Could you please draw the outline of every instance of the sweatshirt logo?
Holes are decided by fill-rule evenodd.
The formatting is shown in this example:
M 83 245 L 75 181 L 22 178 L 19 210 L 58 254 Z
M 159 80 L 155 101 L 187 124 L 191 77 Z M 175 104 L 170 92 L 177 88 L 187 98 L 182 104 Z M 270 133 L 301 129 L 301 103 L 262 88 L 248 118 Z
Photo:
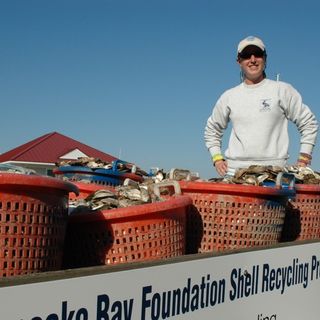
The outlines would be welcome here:
M 260 112 L 266 112 L 271 111 L 271 99 L 261 99 L 260 102 Z

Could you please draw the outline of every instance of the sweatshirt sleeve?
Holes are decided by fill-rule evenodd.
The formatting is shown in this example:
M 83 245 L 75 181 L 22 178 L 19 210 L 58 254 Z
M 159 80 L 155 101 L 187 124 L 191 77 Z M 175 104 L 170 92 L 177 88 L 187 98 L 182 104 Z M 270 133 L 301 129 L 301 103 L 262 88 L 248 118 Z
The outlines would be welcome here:
M 306 153 L 311 155 L 315 144 L 316 144 L 318 128 L 318 123 L 315 116 L 308 106 L 303 103 L 301 96 L 291 85 L 287 84 L 284 90 L 284 97 L 282 102 L 282 106 L 285 110 L 288 119 L 292 121 L 296 125 L 301 137 L 300 140 L 300 153 Z
M 206 146 L 212 156 L 218 154 L 222 154 L 221 147 L 222 149 L 222 139 L 224 132 L 228 125 L 229 119 L 230 110 L 228 106 L 226 97 L 223 94 L 219 99 L 214 107 L 211 115 L 208 119 L 205 127 L 204 138 Z

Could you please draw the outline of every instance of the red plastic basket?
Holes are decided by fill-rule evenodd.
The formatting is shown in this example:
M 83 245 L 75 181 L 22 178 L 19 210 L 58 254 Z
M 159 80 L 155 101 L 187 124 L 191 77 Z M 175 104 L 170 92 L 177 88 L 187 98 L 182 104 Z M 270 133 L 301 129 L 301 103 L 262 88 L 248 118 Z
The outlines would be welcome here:
M 293 190 L 264 187 L 205 182 L 191 182 L 181 181 L 180 186 L 183 194 L 189 195 L 193 201 L 193 206 L 191 206 L 187 216 L 187 253 L 206 252 L 257 246 L 265 246 L 277 243 L 280 239 L 285 216 L 286 203 L 289 195 L 293 195 Z
M 296 184 L 296 195 L 288 209 L 285 222 L 282 239 L 284 241 L 301 240 L 320 239 L 320 185 L 300 184 Z
M 88 266 L 103 265 L 111 265 L 139 261 L 153 260 L 177 256 L 181 255 L 185 253 L 185 237 L 186 215 L 187 208 L 192 202 L 190 198 L 186 196 L 176 196 L 162 202 L 159 202 L 123 208 L 93 212 L 81 215 L 70 216 L 68 225 L 64 256 L 64 268 L 76 268 Z
M 53 178 L 41 176 L 6 173 L 0 173 L 0 276 L 4 277 L 37 272 L 57 270 L 61 269 L 62 264 L 63 246 L 67 221 L 68 209 L 68 196 L 69 192 L 78 192 L 77 187 L 70 183 Z

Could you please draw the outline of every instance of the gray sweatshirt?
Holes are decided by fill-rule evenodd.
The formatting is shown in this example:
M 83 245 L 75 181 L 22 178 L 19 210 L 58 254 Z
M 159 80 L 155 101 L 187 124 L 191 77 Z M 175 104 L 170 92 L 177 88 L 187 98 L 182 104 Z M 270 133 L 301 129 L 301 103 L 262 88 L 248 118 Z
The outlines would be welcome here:
M 288 119 L 296 125 L 301 136 L 300 143 L 300 152 L 311 154 L 316 141 L 318 126 L 315 116 L 308 107 L 302 101 L 300 94 L 289 84 L 282 82 L 265 79 L 256 85 L 247 85 L 243 82 L 239 85 L 224 92 L 218 100 L 213 110 L 212 115 L 208 118 L 204 136 L 206 145 L 211 155 L 221 154 L 223 132 L 228 126 L 230 120 L 232 124 L 232 129 L 227 150 L 225 155 L 229 168 L 234 169 L 242 167 L 247 167 L 253 164 L 260 165 L 274 165 L 285 166 L 288 158 L 289 139 L 288 130 Z

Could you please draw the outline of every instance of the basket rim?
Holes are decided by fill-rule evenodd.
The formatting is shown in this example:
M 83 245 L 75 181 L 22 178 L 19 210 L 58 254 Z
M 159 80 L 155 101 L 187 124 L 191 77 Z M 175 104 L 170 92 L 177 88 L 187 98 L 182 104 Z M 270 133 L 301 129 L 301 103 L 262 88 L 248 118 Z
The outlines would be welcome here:
M 31 175 L 12 173 L 0 173 L 0 188 L 3 189 L 7 187 L 16 188 L 22 188 L 26 189 L 31 187 L 39 189 L 39 188 L 43 189 L 58 189 L 69 192 L 74 192 L 75 194 L 79 194 L 79 188 L 73 183 L 56 178 L 47 176 L 35 175 Z
M 182 208 L 188 206 L 192 204 L 192 200 L 189 196 L 185 195 L 176 195 L 169 198 L 164 201 L 144 204 L 123 208 L 119 208 L 107 210 L 101 210 L 94 212 L 90 212 L 82 214 L 69 216 L 68 222 L 75 223 L 80 223 L 100 221 L 108 220 L 112 221 L 117 220 L 121 220 L 125 218 L 138 216 L 142 216 L 149 215 L 151 219 L 153 214 L 160 214 L 167 211 Z
M 244 195 L 257 196 L 266 196 L 285 197 L 292 196 L 296 193 L 294 188 L 278 188 L 267 186 L 256 186 L 236 184 L 223 183 L 219 183 L 203 181 L 179 181 L 182 193 L 187 192 L 212 193 L 219 193 L 242 196 Z
M 139 175 L 133 173 L 127 172 L 115 171 L 111 169 L 107 169 L 101 168 L 94 169 L 86 167 L 80 166 L 62 166 L 57 169 L 53 170 L 53 173 L 58 175 L 69 174 L 81 174 L 94 175 L 108 178 L 107 177 L 119 179 L 131 178 L 132 179 L 142 181 L 143 177 Z
M 297 191 L 298 194 L 300 192 L 305 193 L 303 192 L 308 193 L 320 194 L 320 185 L 308 184 L 295 184 L 295 187 Z
M 75 181 L 71 180 L 72 184 L 76 185 L 78 188 L 80 193 L 81 192 L 94 192 L 98 190 L 108 188 L 108 186 L 106 186 L 98 184 L 92 183 L 94 182 L 87 183 L 79 181 Z

